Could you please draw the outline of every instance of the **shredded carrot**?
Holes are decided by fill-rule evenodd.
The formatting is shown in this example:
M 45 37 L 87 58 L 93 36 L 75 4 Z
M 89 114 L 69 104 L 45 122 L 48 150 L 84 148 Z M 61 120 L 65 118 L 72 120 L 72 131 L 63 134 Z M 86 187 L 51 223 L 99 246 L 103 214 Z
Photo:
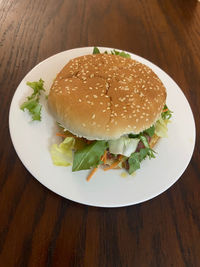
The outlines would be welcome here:
M 93 169 L 87 178 L 87 181 L 89 181 L 97 170 L 98 169 L 98 165 L 97 167 Z M 107 155 L 107 151 L 105 150 L 104 154 L 101 158 L 101 159 L 104 163 L 105 164 L 106 163 Z
M 64 138 L 68 137 L 79 138 L 79 137 L 69 134 L 59 133 L 60 132 L 56 133 L 57 136 L 64 137 Z
M 67 136 L 64 134 L 58 132 L 57 134 L 56 132 L 56 135 L 62 137 L 66 138 Z
M 121 161 L 123 157 L 124 156 L 120 155 L 118 160 L 116 161 L 108 167 L 103 170 L 105 171 L 115 168 Z
M 89 181 L 97 170 L 99 168 L 97 167 L 93 169 L 90 173 L 87 178 L 87 181 Z
M 165 109 L 161 112 L 165 112 L 168 111 L 168 107 L 167 109 Z
M 101 158 L 101 159 L 103 162 L 105 164 L 107 160 L 107 151 L 105 150 L 104 154 Z

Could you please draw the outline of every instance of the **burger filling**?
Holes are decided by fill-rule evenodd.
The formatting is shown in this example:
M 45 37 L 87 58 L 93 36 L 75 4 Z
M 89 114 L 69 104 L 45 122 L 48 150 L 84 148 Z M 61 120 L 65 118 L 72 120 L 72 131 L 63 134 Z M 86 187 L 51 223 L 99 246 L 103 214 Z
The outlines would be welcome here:
M 60 132 L 56 134 L 63 138 L 63 140 L 59 145 L 55 144 L 51 147 L 51 156 L 54 164 L 60 166 L 67 166 L 72 165 L 72 171 L 92 169 L 91 173 L 88 177 L 88 181 L 99 166 L 102 166 L 105 171 L 115 168 L 124 168 L 131 174 L 140 168 L 140 164 L 146 157 L 155 158 L 155 151 L 152 149 L 160 137 L 167 137 L 167 125 L 172 115 L 172 113 L 165 104 L 161 116 L 153 126 L 138 134 L 130 134 L 122 136 L 118 139 L 114 140 L 87 140 L 87 139 L 78 137 L 68 131 L 60 124 L 59 125 Z

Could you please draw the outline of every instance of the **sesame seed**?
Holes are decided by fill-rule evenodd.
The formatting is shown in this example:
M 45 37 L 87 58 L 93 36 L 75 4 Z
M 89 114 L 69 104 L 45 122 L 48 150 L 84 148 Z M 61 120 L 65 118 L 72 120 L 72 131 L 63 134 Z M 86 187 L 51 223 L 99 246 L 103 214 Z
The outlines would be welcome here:
M 95 118 L 95 114 L 93 114 L 92 117 L 93 120 Z

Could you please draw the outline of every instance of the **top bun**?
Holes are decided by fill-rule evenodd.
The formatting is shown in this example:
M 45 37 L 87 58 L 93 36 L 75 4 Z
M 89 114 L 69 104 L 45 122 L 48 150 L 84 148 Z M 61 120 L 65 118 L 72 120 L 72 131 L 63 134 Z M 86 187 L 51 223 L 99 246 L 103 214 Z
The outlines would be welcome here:
M 116 139 L 125 134 L 133 133 L 137 134 L 153 125 L 159 117 L 166 101 L 166 89 L 156 74 L 147 66 L 132 59 L 110 54 L 95 54 L 93 55 L 87 55 L 72 59 L 61 71 L 57 76 L 52 85 L 48 99 L 48 103 L 51 110 L 57 121 L 61 123 L 64 127 L 74 134 L 80 137 L 84 137 L 90 140 L 103 140 Z

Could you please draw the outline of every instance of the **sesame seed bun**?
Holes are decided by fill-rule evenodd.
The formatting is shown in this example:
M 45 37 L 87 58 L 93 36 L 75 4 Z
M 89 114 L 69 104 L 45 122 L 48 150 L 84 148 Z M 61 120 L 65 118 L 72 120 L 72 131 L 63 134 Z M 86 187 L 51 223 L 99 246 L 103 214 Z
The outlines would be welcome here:
M 116 139 L 125 134 L 133 133 L 137 134 L 153 125 L 159 117 L 166 101 L 166 89 L 156 74 L 147 66 L 129 58 L 124 58 L 118 55 L 98 54 L 93 55 L 87 55 L 72 59 L 61 71 L 57 76 L 52 85 L 48 99 L 48 103 L 51 110 L 57 121 L 61 123 L 64 127 L 77 136 L 84 137 L 90 140 L 103 140 Z

